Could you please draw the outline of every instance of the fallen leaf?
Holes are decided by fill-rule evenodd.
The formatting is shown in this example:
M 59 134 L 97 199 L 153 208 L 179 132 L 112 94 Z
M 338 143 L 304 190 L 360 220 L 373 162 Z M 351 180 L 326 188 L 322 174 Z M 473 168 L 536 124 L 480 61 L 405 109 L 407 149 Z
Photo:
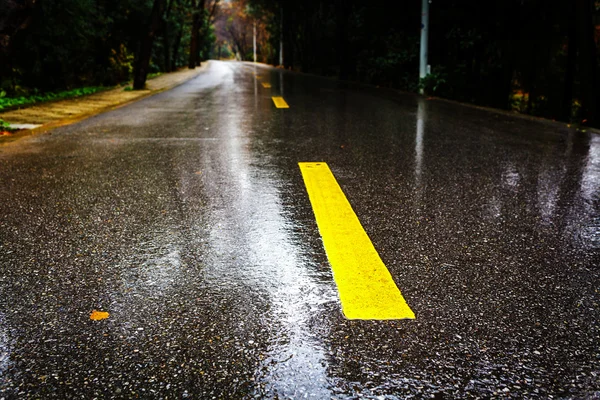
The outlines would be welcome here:
M 93 320 L 97 321 L 106 319 L 108 318 L 110 314 L 108 312 L 93 310 L 90 316 L 90 319 Z

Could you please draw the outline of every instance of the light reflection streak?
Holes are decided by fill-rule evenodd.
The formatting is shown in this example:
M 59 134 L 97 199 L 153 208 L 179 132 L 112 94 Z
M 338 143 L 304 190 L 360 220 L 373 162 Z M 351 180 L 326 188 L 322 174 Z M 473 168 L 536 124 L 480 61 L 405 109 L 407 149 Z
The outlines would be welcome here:
M 597 201 L 600 195 L 600 135 L 595 135 L 591 138 L 586 165 L 585 165 L 581 182 L 581 192 L 582 196 L 588 203 L 591 207 L 593 201 Z
M 10 356 L 11 352 L 10 345 L 10 339 L 4 314 L 0 311 L 0 387 L 2 387 L 2 379 L 6 371 L 10 365 Z
M 520 183 L 521 179 L 520 175 L 516 167 L 513 163 L 507 163 L 504 171 L 502 175 L 502 181 L 505 186 L 515 190 L 517 189 Z
M 147 296 L 156 298 L 168 295 L 169 290 L 178 283 L 182 276 L 181 248 L 178 244 L 179 237 L 172 232 L 157 231 L 149 233 L 152 237 L 140 244 L 144 252 L 132 254 L 124 263 L 122 278 L 124 287 L 134 290 L 138 293 L 143 293 Z M 130 315 L 133 320 L 138 312 L 129 304 L 121 311 Z
M 415 141 L 415 175 L 417 188 L 421 186 L 422 167 L 423 157 L 423 146 L 424 126 L 425 122 L 426 114 L 425 108 L 422 100 L 418 102 L 417 119 L 417 127 Z
M 541 220 L 544 224 L 551 224 L 554 217 L 559 199 L 559 193 L 566 170 L 562 165 L 559 172 L 554 174 L 552 168 L 548 165 L 543 165 L 538 175 L 537 190 L 537 203 L 540 214 Z
M 209 242 L 214 256 L 213 265 L 205 274 L 216 285 L 245 285 L 250 292 L 262 294 L 269 310 L 257 310 L 256 313 L 267 313 L 270 335 L 269 351 L 257 372 L 256 380 L 264 385 L 264 391 L 273 395 L 294 398 L 308 396 L 331 398 L 326 351 L 311 329 L 311 318 L 315 317 L 326 303 L 337 302 L 337 295 L 326 273 L 311 269 L 311 262 L 292 234 L 293 224 L 286 214 L 280 191 L 283 184 L 266 156 L 252 152 L 249 147 L 251 143 L 248 115 L 233 99 L 228 98 L 224 103 L 234 105 L 217 123 L 223 140 L 219 145 L 223 148 L 207 150 L 204 179 L 215 202 L 211 207 Z M 231 264 L 223 263 L 227 259 L 242 260 Z M 221 96 L 232 96 L 225 89 Z M 227 185 L 215 184 L 219 181 L 226 181 Z
M 254 105 L 255 111 L 258 107 L 258 80 L 256 63 L 253 67 L 253 71 L 254 79 L 253 78 L 254 84 Z
M 580 219 L 583 226 L 581 234 L 583 237 L 585 244 L 594 248 L 600 248 L 600 214 L 598 207 L 600 204 L 600 135 L 592 135 L 586 164 L 582 172 L 582 177 L 580 187 L 580 194 L 583 201 L 583 215 Z
M 284 85 L 283 72 L 281 69 L 279 72 L 279 82 L 280 96 L 284 97 Z
M 421 205 L 424 191 L 424 185 L 422 181 L 423 167 L 424 140 L 425 128 L 425 120 L 427 117 L 424 100 L 419 99 L 417 113 L 415 140 L 415 156 L 414 165 L 415 185 L 413 205 L 416 215 L 420 216 L 422 204 Z

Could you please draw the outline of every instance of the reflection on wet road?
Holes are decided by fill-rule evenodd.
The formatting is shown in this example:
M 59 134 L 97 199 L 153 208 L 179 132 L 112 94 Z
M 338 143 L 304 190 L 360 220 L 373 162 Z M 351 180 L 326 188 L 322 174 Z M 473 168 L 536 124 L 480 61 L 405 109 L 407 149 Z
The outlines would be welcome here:
M 578 219 L 585 224 L 581 229 L 582 240 L 582 244 L 588 247 L 591 251 L 600 249 L 600 214 L 598 211 L 598 203 L 600 191 L 600 135 L 594 135 L 591 139 L 588 155 L 582 176 L 581 189 L 581 197 L 584 201 L 582 202 L 583 214 Z
M 0 398 L 431 398 L 593 398 L 600 395 L 600 191 L 600 135 L 578 132 L 550 122 L 535 121 L 405 94 L 241 63 L 211 62 L 205 73 L 175 89 L 70 126 L 0 146 L 0 380 Z M 393 279 L 417 316 L 415 320 L 375 321 L 345 320 L 336 287 L 298 165 L 302 161 L 326 161 Z M 93 309 L 111 313 L 106 320 L 90 321 Z M 290 109 L 276 109 L 272 97 L 283 96 Z
M 357 217 L 326 163 L 322 162 L 303 162 L 299 164 L 323 242 L 338 290 L 341 304 L 345 318 L 352 319 L 370 320 L 415 319 L 414 314 L 406 302 Z
M 268 154 L 258 154 L 252 151 L 253 131 L 253 116 L 241 111 L 232 93 L 223 91 L 214 94 L 216 103 L 235 104 L 217 115 L 215 128 L 225 133 L 228 140 L 218 143 L 216 148 L 207 147 L 200 167 L 203 181 L 212 197 L 208 204 L 210 230 L 209 239 L 212 256 L 207 273 L 210 285 L 228 287 L 242 283 L 246 290 L 256 292 L 266 304 L 260 312 L 265 322 L 268 338 L 268 347 L 255 377 L 260 386 L 260 393 L 295 398 L 311 397 L 326 398 L 330 396 L 326 371 L 327 362 L 321 342 L 310 329 L 311 318 L 323 311 L 321 304 L 335 303 L 336 297 L 328 270 L 319 267 L 303 249 L 302 237 L 294 234 L 294 223 L 291 211 L 284 206 L 280 191 L 289 185 L 272 165 Z

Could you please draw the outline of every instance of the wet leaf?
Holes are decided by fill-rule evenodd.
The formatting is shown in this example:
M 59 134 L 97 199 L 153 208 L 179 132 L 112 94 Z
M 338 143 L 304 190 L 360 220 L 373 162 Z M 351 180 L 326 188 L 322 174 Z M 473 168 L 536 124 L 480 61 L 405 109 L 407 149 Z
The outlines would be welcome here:
M 97 321 L 106 319 L 108 318 L 110 314 L 108 312 L 93 310 L 90 316 L 90 319 L 93 320 Z

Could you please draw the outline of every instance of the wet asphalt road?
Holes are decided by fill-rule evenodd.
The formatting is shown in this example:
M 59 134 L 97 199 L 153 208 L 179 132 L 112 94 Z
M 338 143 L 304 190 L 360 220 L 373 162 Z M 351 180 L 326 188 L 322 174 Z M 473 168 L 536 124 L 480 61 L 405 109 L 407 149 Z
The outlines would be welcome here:
M 172 90 L 67 127 L 0 147 L 0 398 L 429 398 L 600 398 L 600 135 L 577 132 L 558 124 L 528 120 L 381 89 L 359 86 L 242 63 L 212 62 L 204 74 Z M 297 163 L 301 161 L 327 161 L 417 320 L 383 321 L 349 321 L 342 316 L 336 288 Z M 275 109 L 270 96 L 282 94 L 291 108 Z M 92 309 L 110 312 L 107 320 L 90 321 Z

